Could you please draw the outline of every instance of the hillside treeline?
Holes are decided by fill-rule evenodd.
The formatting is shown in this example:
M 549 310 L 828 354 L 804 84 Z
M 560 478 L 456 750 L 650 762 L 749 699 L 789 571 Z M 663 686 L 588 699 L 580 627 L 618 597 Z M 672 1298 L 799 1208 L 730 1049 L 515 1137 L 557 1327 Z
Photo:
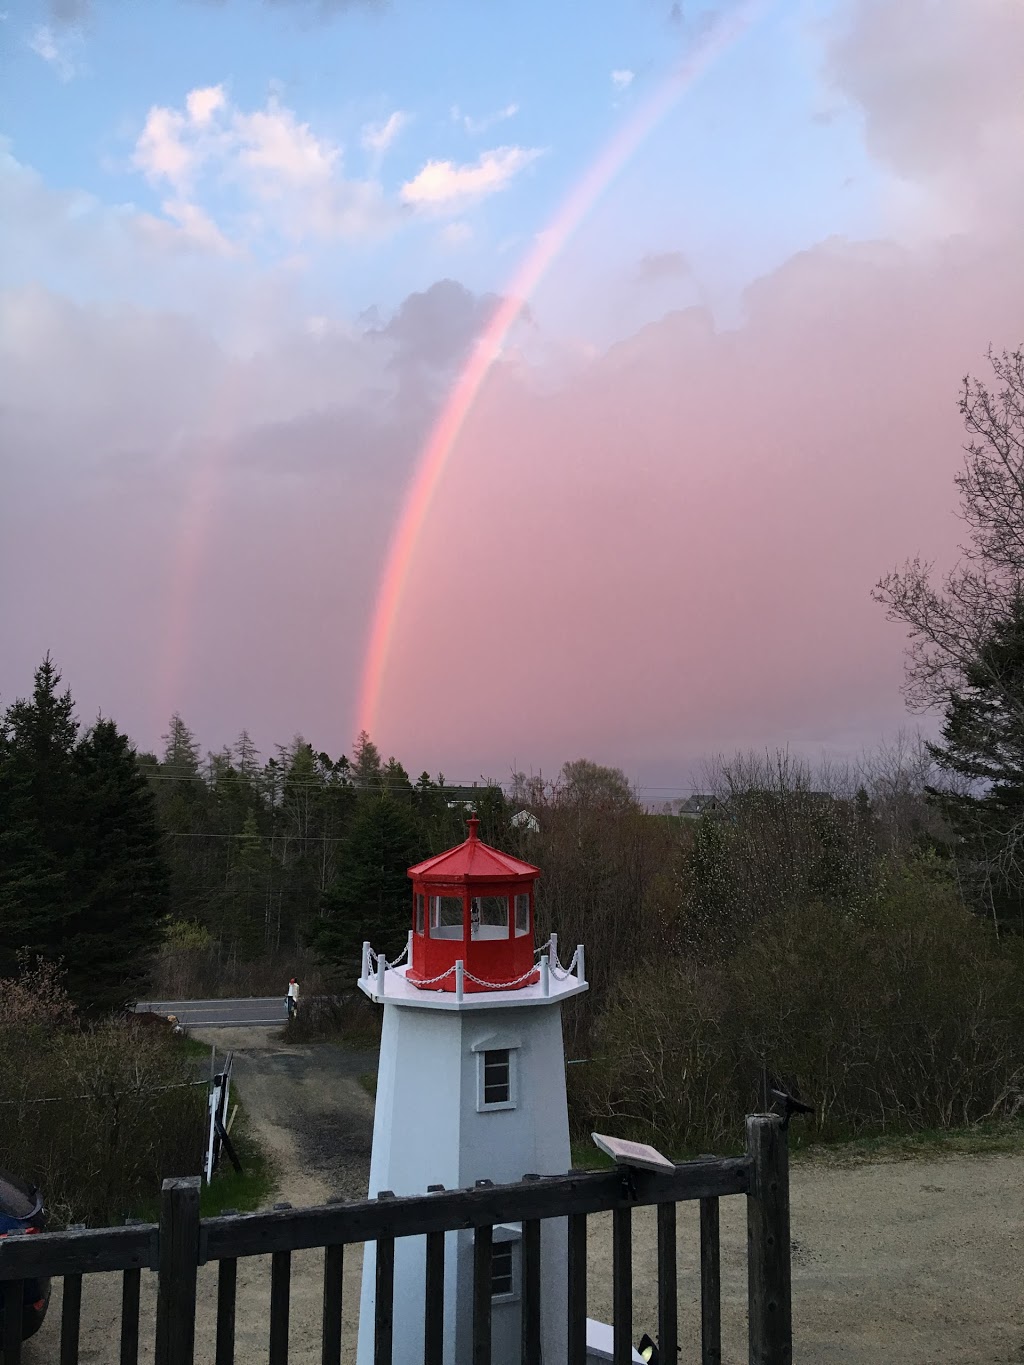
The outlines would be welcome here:
M 700 811 L 645 808 L 620 771 L 583 760 L 567 763 L 554 781 L 519 777 L 466 789 L 423 773 L 415 782 L 363 734 L 349 757 L 332 759 L 301 740 L 263 760 L 244 733 L 232 750 L 205 756 L 180 717 L 172 719 L 162 755 L 137 755 L 111 721 L 82 733 L 50 660 L 38 670 L 32 697 L 9 706 L 0 736 L 0 798 L 7 813 L 0 878 L 0 963 L 10 979 L 41 961 L 60 964 L 71 1002 L 85 1024 L 152 989 L 173 996 L 279 990 L 293 970 L 302 973 L 306 995 L 350 988 L 364 937 L 391 954 L 403 944 L 410 922 L 409 865 L 463 839 L 469 809 L 478 811 L 482 837 L 539 865 L 538 936 L 558 932 L 563 959 L 584 942 L 591 989 L 564 1012 L 575 1121 L 651 1136 L 675 1148 L 721 1146 L 772 1081 L 816 1103 L 815 1131 L 825 1134 L 946 1126 L 1017 1113 L 1024 1088 L 1021 897 L 1008 873 L 985 868 L 983 844 L 963 832 L 971 818 L 988 822 L 992 796 L 938 785 L 949 747 L 902 741 L 850 768 L 815 770 L 785 754 L 720 762 L 708 770 Z M 1015 788 L 1001 795 L 1004 821 Z

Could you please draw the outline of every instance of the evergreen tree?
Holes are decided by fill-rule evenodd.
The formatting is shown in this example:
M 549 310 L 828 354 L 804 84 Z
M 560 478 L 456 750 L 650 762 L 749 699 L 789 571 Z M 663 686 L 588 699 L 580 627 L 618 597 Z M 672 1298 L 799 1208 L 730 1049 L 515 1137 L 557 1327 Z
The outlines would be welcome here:
M 95 1011 L 117 1009 L 137 998 L 146 985 L 149 967 L 161 939 L 161 923 L 168 909 L 169 873 L 161 851 L 161 838 L 156 819 L 156 803 L 128 738 L 109 720 L 99 720 L 78 745 L 75 754 L 81 816 L 75 865 L 79 886 L 76 908 L 62 949 L 67 969 L 68 991 L 81 1007 Z
M 163 771 L 165 775 L 184 781 L 196 780 L 199 776 L 199 748 L 194 736 L 185 723 L 179 713 L 175 712 L 171 717 L 168 734 L 163 737 L 165 747 L 163 759 Z
M 78 1004 L 92 1011 L 118 1009 L 134 996 L 145 979 L 148 960 L 158 941 L 158 922 L 166 908 L 166 872 L 161 861 L 153 798 L 130 744 L 111 721 L 101 721 L 80 741 L 70 692 L 59 693 L 60 676 L 48 655 L 37 671 L 31 700 L 19 700 L 9 707 L 0 726 L 0 954 L 0 975 L 9 975 L 20 951 L 52 961 L 63 957 L 69 992 Z
M 365 790 L 380 783 L 382 766 L 379 750 L 364 729 L 357 738 L 350 767 L 354 785 Z
M 14 976 L 21 949 L 54 961 L 59 954 L 74 909 L 72 868 L 75 856 L 79 806 L 74 773 L 74 749 L 78 728 L 70 692 L 59 693 L 60 676 L 48 654 L 35 674 L 32 700 L 17 700 L 7 710 L 0 725 L 0 977 Z
M 941 811 L 956 838 L 956 857 L 979 901 L 998 926 L 1003 921 L 1024 930 L 1024 598 L 1015 598 L 1006 617 L 997 622 L 974 662 L 965 668 L 965 686 L 950 693 L 940 744 L 929 744 L 929 752 L 951 781 L 945 789 L 927 788 L 930 799 Z
M 203 837 L 211 831 L 211 793 L 200 771 L 198 742 L 177 711 L 171 718 L 167 735 L 163 736 L 164 752 L 157 771 L 151 774 L 159 826 L 164 838 L 164 851 L 171 873 L 171 902 L 175 914 L 185 919 L 207 922 L 209 897 L 212 889 L 223 885 L 222 868 L 217 853 L 209 848 L 211 841 Z
M 412 793 L 412 784 L 408 774 L 404 767 L 393 755 L 381 772 L 381 780 L 383 785 L 394 793 Z
M 323 898 L 322 914 L 310 939 L 323 960 L 343 970 L 358 961 L 363 941 L 368 939 L 376 950 L 393 957 L 402 947 L 411 923 L 411 885 L 406 872 L 419 856 L 416 829 L 408 803 L 384 791 L 359 798 L 343 851 L 338 879 Z
M 272 946 L 270 915 L 272 888 L 272 858 L 260 833 L 255 811 L 250 810 L 245 817 L 242 830 L 236 841 L 226 892 L 226 904 L 222 927 L 228 949 L 232 956 L 246 960 L 254 959 L 263 947 Z

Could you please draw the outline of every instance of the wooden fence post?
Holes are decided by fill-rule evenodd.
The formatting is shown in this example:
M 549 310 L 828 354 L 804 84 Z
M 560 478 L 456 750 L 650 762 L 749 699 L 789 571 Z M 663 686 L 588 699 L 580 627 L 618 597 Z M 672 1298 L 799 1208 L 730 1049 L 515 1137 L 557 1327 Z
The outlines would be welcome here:
M 196 1296 L 200 1224 L 199 1207 L 201 1178 L 195 1176 L 164 1180 L 162 1185 L 159 1227 L 159 1273 L 155 1352 L 155 1365 L 193 1365 L 194 1356 Z
M 750 1189 L 747 1196 L 748 1253 L 749 1365 L 792 1365 L 791 1262 L 789 1196 L 788 1135 L 782 1119 L 774 1114 L 760 1114 L 746 1117 L 747 1154 L 752 1164 Z

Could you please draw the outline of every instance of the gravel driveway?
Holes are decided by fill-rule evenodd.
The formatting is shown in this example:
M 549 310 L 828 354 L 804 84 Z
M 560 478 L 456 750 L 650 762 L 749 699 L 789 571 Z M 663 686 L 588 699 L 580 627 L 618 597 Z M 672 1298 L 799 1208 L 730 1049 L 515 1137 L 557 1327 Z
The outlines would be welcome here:
M 796 1365 L 1000 1365 L 1024 1361 L 1024 1156 L 999 1155 L 866 1164 L 848 1169 L 803 1161 L 792 1171 L 793 1291 Z M 284 1047 L 273 1030 L 252 1028 L 198 1035 L 235 1051 L 236 1079 L 257 1129 L 278 1160 L 281 1180 L 275 1198 L 299 1205 L 320 1202 L 332 1194 L 365 1197 L 372 1126 L 372 1104 L 357 1078 L 374 1067 L 374 1056 L 327 1045 Z M 724 1361 L 738 1363 L 746 1359 L 745 1209 L 741 1197 L 721 1201 Z M 293 1256 L 290 1358 L 297 1365 L 318 1364 L 322 1252 Z M 269 1263 L 258 1258 L 238 1264 L 237 1362 L 252 1365 L 267 1360 Z M 114 1365 L 121 1289 L 117 1276 L 92 1276 L 83 1284 L 82 1365 Z M 698 1343 L 696 1210 L 679 1208 L 682 1362 L 695 1361 Z M 638 1210 L 634 1217 L 635 1336 L 656 1323 L 654 1210 Z M 610 1217 L 591 1218 L 589 1314 L 609 1321 L 611 1298 Z M 212 1364 L 217 1267 L 200 1270 L 197 1362 Z M 49 1365 L 59 1357 L 59 1285 L 44 1329 L 24 1352 L 25 1365 Z M 344 1327 L 354 1350 L 361 1252 L 354 1247 L 346 1260 Z M 143 1314 L 153 1314 L 155 1276 L 143 1277 Z M 152 1329 L 144 1319 L 142 1361 L 152 1361 Z

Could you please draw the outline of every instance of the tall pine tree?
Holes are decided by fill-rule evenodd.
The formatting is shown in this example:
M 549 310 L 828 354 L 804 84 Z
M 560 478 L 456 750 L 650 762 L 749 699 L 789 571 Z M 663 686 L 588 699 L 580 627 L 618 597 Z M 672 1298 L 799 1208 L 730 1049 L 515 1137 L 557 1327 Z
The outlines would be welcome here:
M 149 968 L 161 940 L 161 923 L 168 909 L 169 874 L 162 853 L 154 798 L 128 738 L 109 720 L 99 720 L 78 745 L 74 754 L 79 790 L 79 845 L 75 860 L 78 883 L 75 912 L 63 948 L 70 992 L 84 1009 L 113 1010 L 137 998 L 146 986 Z
M 375 949 L 393 957 L 402 947 L 411 923 L 411 885 L 406 872 L 419 856 L 416 827 L 407 800 L 395 798 L 385 790 L 359 797 L 341 859 L 338 879 L 323 898 L 323 916 L 317 922 L 310 940 L 320 956 L 327 962 L 342 969 L 359 960 L 363 940 L 371 941 Z
M 68 990 L 77 1003 L 92 1012 L 119 1008 L 135 997 L 144 983 L 149 959 L 159 940 L 159 922 L 166 909 L 166 874 L 160 854 L 153 798 L 131 745 L 111 721 L 100 721 L 80 740 L 70 691 L 59 692 L 60 676 L 48 655 L 36 673 L 32 699 L 15 701 L 5 712 L 0 732 L 0 975 L 10 975 L 21 952 L 65 962 Z
M 7 710 L 0 725 L 0 976 L 13 976 L 21 950 L 53 960 L 59 955 L 75 910 L 73 868 L 77 846 L 76 832 L 80 814 L 73 755 L 78 729 L 70 692 L 59 693 L 60 676 L 48 654 L 36 672 L 31 700 L 17 700 Z

